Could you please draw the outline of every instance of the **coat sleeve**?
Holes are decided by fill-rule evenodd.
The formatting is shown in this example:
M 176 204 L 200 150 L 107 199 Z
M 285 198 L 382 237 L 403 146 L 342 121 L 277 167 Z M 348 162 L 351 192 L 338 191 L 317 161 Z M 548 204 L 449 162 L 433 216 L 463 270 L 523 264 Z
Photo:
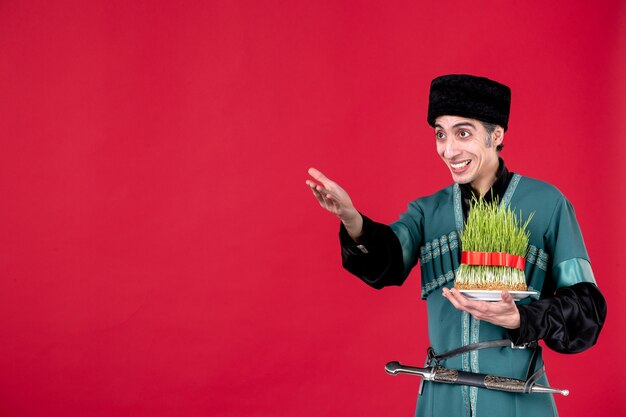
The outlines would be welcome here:
M 390 226 L 375 222 L 363 215 L 363 233 L 358 243 L 351 239 L 342 223 L 339 234 L 342 254 L 342 264 L 345 269 L 359 278 L 368 285 L 376 289 L 380 289 L 386 286 L 401 285 L 406 278 L 403 264 L 402 249 L 398 238 Z
M 571 286 L 559 288 L 553 297 L 518 306 L 520 317 L 520 328 L 510 333 L 515 344 L 522 344 L 542 339 L 550 349 L 563 353 L 576 353 L 581 352 L 593 346 L 597 340 L 606 318 L 607 310 L 605 299 L 596 285 L 589 282 L 581 282 Z
M 576 353 L 584 351 L 595 344 L 605 321 L 607 310 L 606 302 L 597 285 L 573 208 L 563 196 L 557 203 L 550 221 L 550 227 L 544 237 L 546 248 L 549 248 L 552 258 L 546 283 L 542 292 L 542 299 L 518 307 L 520 314 L 520 329 L 512 334 L 514 342 L 521 344 L 542 339 L 550 349 L 563 353 Z

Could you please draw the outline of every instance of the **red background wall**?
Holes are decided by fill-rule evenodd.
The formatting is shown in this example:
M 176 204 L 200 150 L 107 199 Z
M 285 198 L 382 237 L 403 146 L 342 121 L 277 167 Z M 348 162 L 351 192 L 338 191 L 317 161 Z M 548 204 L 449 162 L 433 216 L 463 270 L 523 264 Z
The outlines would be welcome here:
M 321 211 L 304 183 L 308 166 L 315 166 L 348 188 L 358 208 L 379 221 L 393 221 L 410 200 L 449 184 L 451 178 L 436 156 L 432 133 L 425 120 L 429 82 L 436 75 L 458 72 L 486 75 L 513 87 L 512 117 L 503 155 L 512 170 L 552 182 L 568 196 L 576 208 L 599 283 L 609 303 L 609 318 L 597 347 L 581 355 L 546 354 L 552 384 L 571 389 L 571 397 L 556 399 L 562 415 L 615 415 L 626 413 L 621 359 L 626 330 L 621 302 L 625 296 L 623 249 L 626 109 L 626 22 L 624 1 L 476 2 L 281 1 L 88 1 L 3 1 L 0 10 L 0 416 L 346 416 L 412 416 L 419 379 L 387 376 L 382 367 L 391 359 L 420 365 L 426 349 L 425 306 L 420 300 L 417 270 L 402 288 L 372 291 L 340 268 L 336 220 Z

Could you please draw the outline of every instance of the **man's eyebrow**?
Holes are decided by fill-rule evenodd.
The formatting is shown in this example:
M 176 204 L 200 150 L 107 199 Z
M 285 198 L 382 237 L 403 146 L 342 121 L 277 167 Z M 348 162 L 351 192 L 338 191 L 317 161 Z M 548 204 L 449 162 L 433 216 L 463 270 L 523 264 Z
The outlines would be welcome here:
M 465 126 L 469 126 L 475 129 L 476 129 L 476 127 L 473 123 L 469 122 L 461 122 L 451 126 L 454 128 L 462 127 Z
M 476 129 L 476 127 L 473 123 L 469 122 L 460 122 L 452 126 L 452 128 L 455 128 L 467 126 L 471 127 L 474 129 Z M 434 128 L 440 128 L 445 130 L 445 128 L 441 125 L 437 123 L 435 125 L 434 123 Z

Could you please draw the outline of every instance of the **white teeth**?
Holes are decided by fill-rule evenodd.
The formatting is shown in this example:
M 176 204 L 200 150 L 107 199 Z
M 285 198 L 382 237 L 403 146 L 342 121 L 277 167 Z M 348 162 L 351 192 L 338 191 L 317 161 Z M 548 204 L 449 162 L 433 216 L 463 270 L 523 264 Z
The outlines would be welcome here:
M 467 160 L 463 162 L 458 164 L 450 164 L 452 168 L 457 169 L 458 169 L 462 168 L 470 163 L 470 160 Z

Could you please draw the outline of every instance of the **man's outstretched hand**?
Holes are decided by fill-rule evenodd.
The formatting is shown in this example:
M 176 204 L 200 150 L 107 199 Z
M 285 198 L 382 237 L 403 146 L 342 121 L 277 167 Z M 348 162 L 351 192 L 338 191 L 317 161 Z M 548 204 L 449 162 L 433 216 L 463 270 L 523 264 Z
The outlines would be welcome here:
M 475 319 L 486 321 L 499 326 L 509 329 L 516 329 L 520 327 L 520 317 L 519 312 L 511 294 L 507 291 L 502 291 L 502 300 L 498 302 L 491 302 L 471 300 L 467 298 L 456 289 L 449 289 L 444 287 L 442 295 L 451 302 L 456 309 L 470 313 Z
M 331 213 L 335 214 L 343 223 L 351 237 L 356 240 L 361 235 L 363 222 L 361 215 L 355 208 L 347 192 L 336 183 L 328 178 L 321 172 L 314 168 L 309 168 L 308 173 L 315 181 L 310 179 L 306 180 L 306 184 L 308 185 L 321 206 Z

